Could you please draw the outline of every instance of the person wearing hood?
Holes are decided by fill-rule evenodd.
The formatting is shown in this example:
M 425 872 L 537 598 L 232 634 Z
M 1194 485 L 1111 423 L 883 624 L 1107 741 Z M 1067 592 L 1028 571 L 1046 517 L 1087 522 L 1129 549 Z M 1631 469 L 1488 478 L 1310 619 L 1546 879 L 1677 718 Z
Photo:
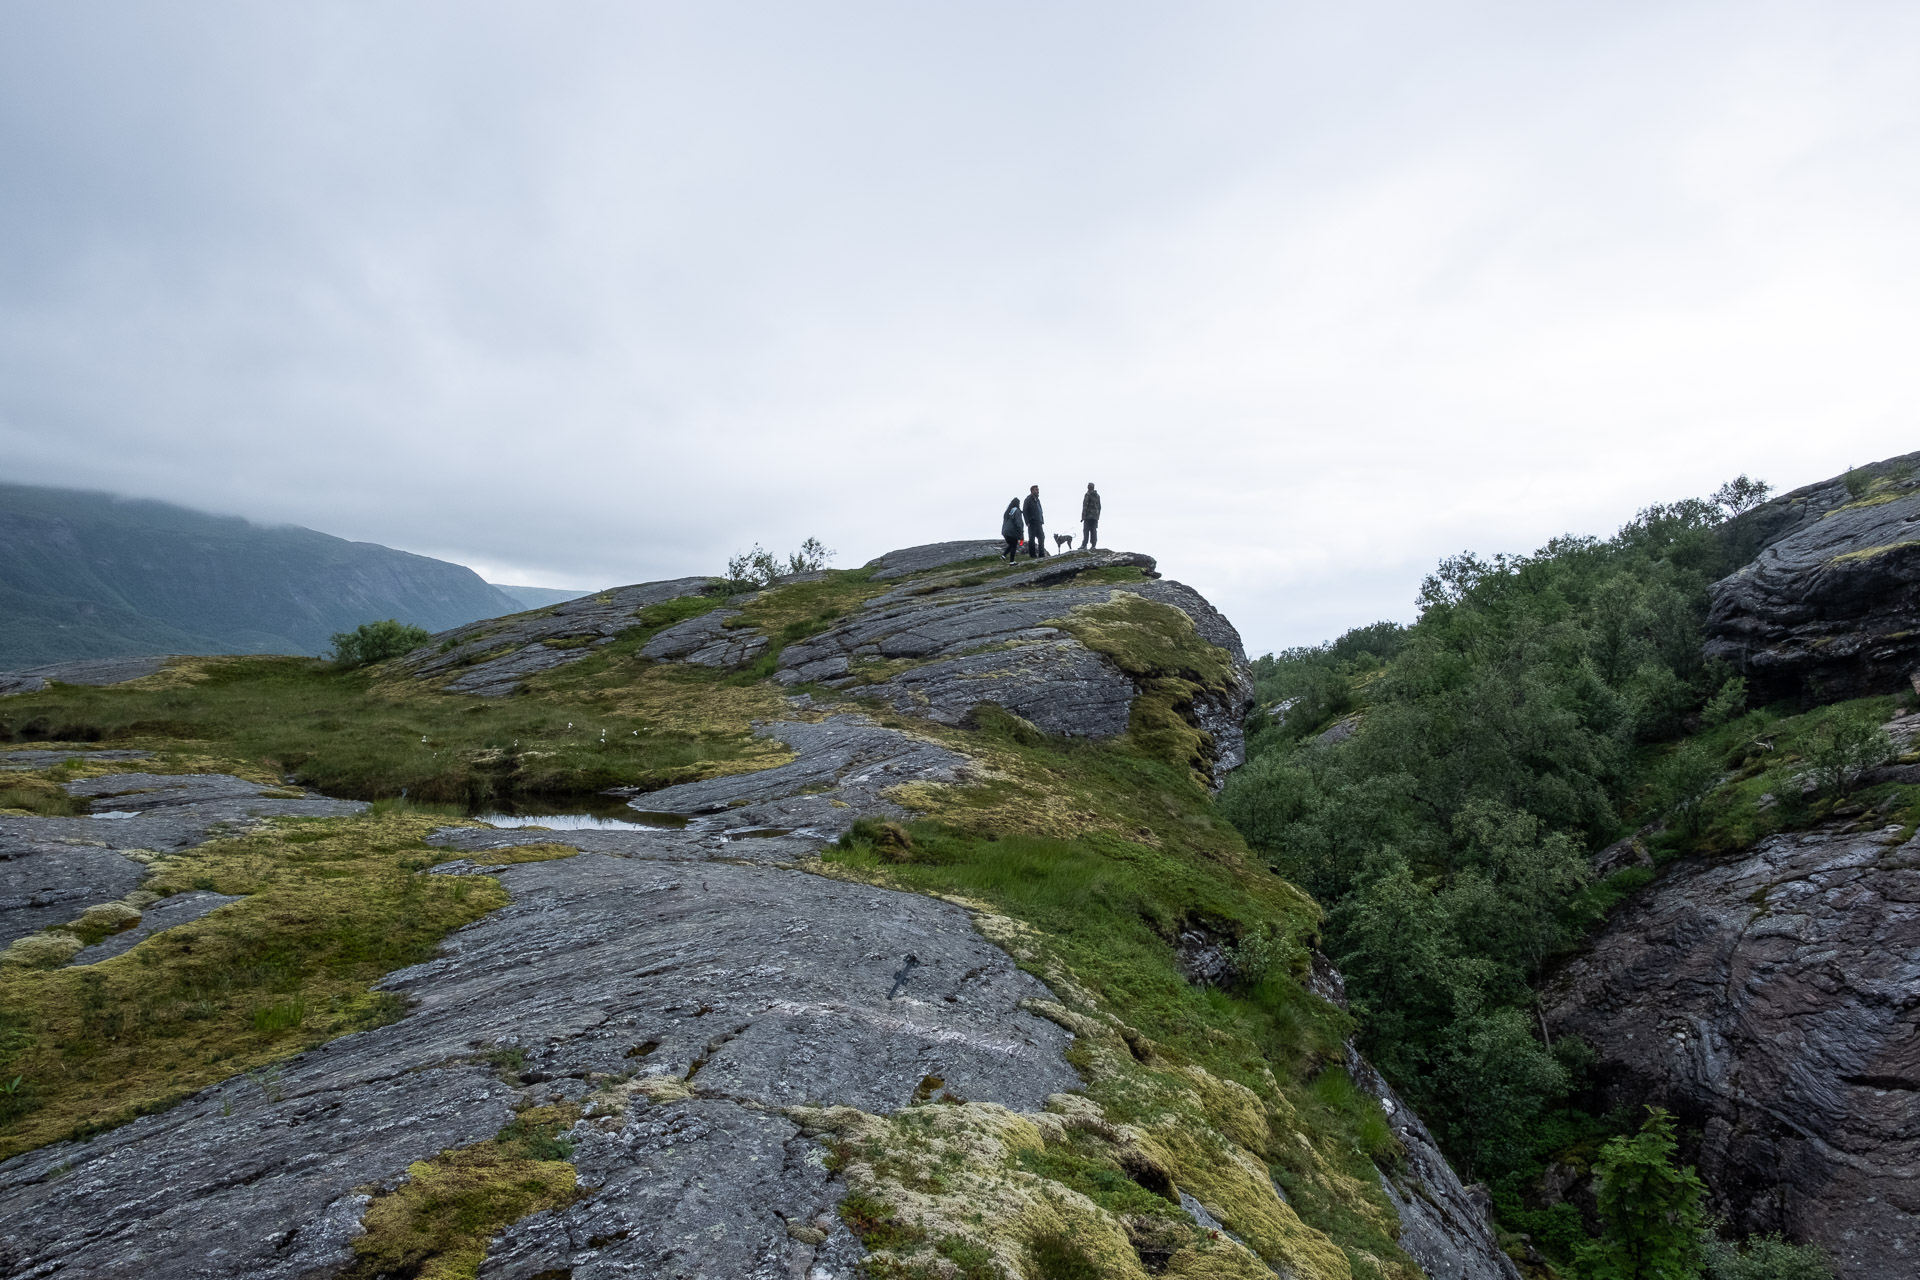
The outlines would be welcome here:
M 1047 555 L 1044 546 L 1044 516 L 1038 484 L 1031 486 L 1029 495 L 1025 500 L 1022 508 L 1027 532 L 1029 558 L 1039 558 Z
M 1101 498 L 1093 483 L 1089 481 L 1082 505 L 1082 514 L 1083 534 L 1081 544 L 1083 550 L 1097 545 L 1097 535 L 1101 509 Z
M 1003 557 L 1009 564 L 1015 560 L 1023 528 L 1023 521 L 1020 501 L 1017 497 L 1010 500 L 1003 514 L 1001 535 L 1005 543 Z

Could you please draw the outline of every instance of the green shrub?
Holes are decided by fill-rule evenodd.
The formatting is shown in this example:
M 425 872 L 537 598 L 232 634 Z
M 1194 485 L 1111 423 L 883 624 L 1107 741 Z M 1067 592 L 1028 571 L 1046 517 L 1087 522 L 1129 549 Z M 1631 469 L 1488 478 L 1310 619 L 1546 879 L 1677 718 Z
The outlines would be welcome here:
M 1675 1164 L 1676 1143 L 1672 1117 L 1660 1108 L 1648 1108 L 1648 1117 L 1637 1136 L 1612 1138 L 1603 1148 L 1593 1167 L 1599 1176 L 1598 1209 L 1603 1228 L 1600 1240 L 1579 1250 L 1582 1275 L 1592 1280 L 1682 1280 L 1699 1275 L 1704 1256 L 1701 1237 L 1706 1218 L 1702 1205 L 1707 1189 L 1692 1167 Z
M 1866 770 L 1883 763 L 1892 756 L 1892 745 L 1888 735 L 1871 708 L 1835 707 L 1817 722 L 1805 744 L 1806 775 L 1826 797 L 1839 798 L 1850 795 Z
M 388 620 L 360 624 L 353 632 L 335 633 L 331 639 L 331 658 L 341 668 L 350 669 L 400 656 L 430 640 L 430 633 L 419 627 Z
M 1777 1234 L 1749 1236 L 1744 1248 L 1709 1236 L 1704 1243 L 1706 1276 L 1713 1280 L 1832 1280 L 1834 1272 L 1827 1256 L 1818 1246 L 1791 1244 Z

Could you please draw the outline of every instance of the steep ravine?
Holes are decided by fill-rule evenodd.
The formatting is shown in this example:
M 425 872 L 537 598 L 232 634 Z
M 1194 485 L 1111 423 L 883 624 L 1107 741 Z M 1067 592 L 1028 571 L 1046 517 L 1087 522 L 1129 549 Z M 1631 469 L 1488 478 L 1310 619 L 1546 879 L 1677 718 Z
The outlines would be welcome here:
M 1357 1251 L 1335 1223 L 1381 1221 L 1426 1276 L 1512 1278 L 1483 1213 L 1406 1106 L 1357 1057 L 1345 1065 L 1385 1108 L 1398 1140 L 1365 1185 L 1339 1170 L 1319 1130 L 1276 1083 L 1252 1089 L 1146 1037 L 1067 965 L 1043 933 L 976 900 L 903 891 L 823 855 L 857 818 L 907 818 L 941 795 L 1019 796 L 1022 782 L 968 737 L 984 703 L 1015 714 L 1025 733 L 1150 743 L 1191 766 L 1198 796 L 1239 759 L 1247 664 L 1234 628 L 1192 590 L 1154 577 L 1150 558 L 1100 553 L 999 572 L 979 569 L 980 545 L 962 542 L 884 556 L 859 607 L 791 641 L 724 624 L 745 614 L 712 609 L 650 640 L 646 659 L 742 670 L 768 656 L 787 711 L 753 730 L 788 750 L 783 764 L 647 792 L 633 806 L 687 818 L 684 829 L 556 831 L 448 825 L 430 837 L 445 858 L 420 875 L 494 877 L 510 901 L 447 938 L 438 955 L 379 984 L 408 1001 L 408 1016 L 214 1086 L 85 1142 L 58 1142 L 0 1163 L 0 1275 L 319 1277 L 352 1273 L 371 1211 L 440 1152 L 483 1144 L 523 1114 L 562 1115 L 577 1192 L 495 1234 L 479 1275 L 546 1280 L 608 1276 L 804 1277 L 1050 1275 L 1047 1249 L 1068 1248 L 1110 1276 L 1411 1275 L 1406 1259 Z M 149 780 L 136 817 L 0 817 L 0 864 L 16 884 L 17 937 L 78 906 L 123 895 L 155 849 L 190 849 L 288 812 L 352 823 L 353 804 L 264 793 L 258 784 L 204 775 Z M 498 697 L 616 637 L 640 608 L 712 590 L 709 579 L 635 587 L 439 638 L 404 664 L 435 684 Z M 1305 1221 L 1271 1174 L 1280 1148 L 1338 1214 Z M 1046 821 L 1098 825 L 1100 814 L 1061 812 Z M 104 794 L 109 783 L 74 781 L 71 794 Z M 546 861 L 507 862 L 535 844 Z

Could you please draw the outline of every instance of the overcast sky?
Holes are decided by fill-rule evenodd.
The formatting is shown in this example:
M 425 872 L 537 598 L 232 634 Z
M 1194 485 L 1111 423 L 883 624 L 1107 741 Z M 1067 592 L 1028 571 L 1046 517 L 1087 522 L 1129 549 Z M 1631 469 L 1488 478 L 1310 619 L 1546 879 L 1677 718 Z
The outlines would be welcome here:
M 1005 500 L 1040 483 L 1057 532 L 1072 531 L 1088 480 L 1105 493 L 1104 544 L 1147 551 L 1225 608 L 1256 653 L 1412 612 L 1419 577 L 1444 553 L 1529 549 L 1562 531 L 1608 533 L 1643 504 L 1704 492 L 1742 471 L 1787 488 L 1920 445 L 1920 5 L 1905 3 L 970 3 L 110 4 L 0 0 L 0 459 L 6 479 L 112 490 L 307 527 L 461 561 L 495 581 L 591 587 L 710 571 L 755 540 L 782 551 L 816 534 L 852 566 L 896 545 L 994 534 Z

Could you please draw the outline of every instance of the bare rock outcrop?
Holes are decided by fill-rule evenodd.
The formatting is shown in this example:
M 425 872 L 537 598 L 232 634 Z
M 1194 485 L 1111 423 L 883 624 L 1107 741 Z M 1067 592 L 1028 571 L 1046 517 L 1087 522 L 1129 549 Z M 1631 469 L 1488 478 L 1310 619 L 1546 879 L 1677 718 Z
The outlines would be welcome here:
M 529 676 L 577 661 L 638 623 L 637 613 L 648 606 L 684 597 L 713 594 L 721 584 L 711 577 L 690 577 L 616 588 L 527 613 L 480 621 L 436 634 L 429 643 L 398 660 L 400 670 L 420 678 L 448 678 L 445 690 L 497 698 L 513 692 Z
M 1920 667 L 1920 475 L 1920 454 L 1908 454 L 1855 472 L 1851 489 L 1845 476 L 1796 490 L 1739 517 L 1724 531 L 1734 545 L 1755 555 L 1742 569 L 1715 584 L 1707 628 L 1706 655 L 1729 662 L 1746 676 L 1756 704 L 1787 697 L 1822 702 L 1892 691 Z
M 1773 836 L 1734 858 L 1678 861 L 1628 903 L 1544 989 L 1546 1020 L 1554 1035 L 1578 1034 L 1596 1049 L 1607 1103 L 1666 1105 L 1698 1139 L 1688 1153 L 1714 1191 L 1714 1208 L 1738 1234 L 1778 1231 L 1826 1246 L 1844 1277 L 1866 1280 L 1909 1274 L 1920 1239 L 1920 867 L 1920 840 L 1900 841 L 1900 828 L 1851 832 L 1830 829 Z

